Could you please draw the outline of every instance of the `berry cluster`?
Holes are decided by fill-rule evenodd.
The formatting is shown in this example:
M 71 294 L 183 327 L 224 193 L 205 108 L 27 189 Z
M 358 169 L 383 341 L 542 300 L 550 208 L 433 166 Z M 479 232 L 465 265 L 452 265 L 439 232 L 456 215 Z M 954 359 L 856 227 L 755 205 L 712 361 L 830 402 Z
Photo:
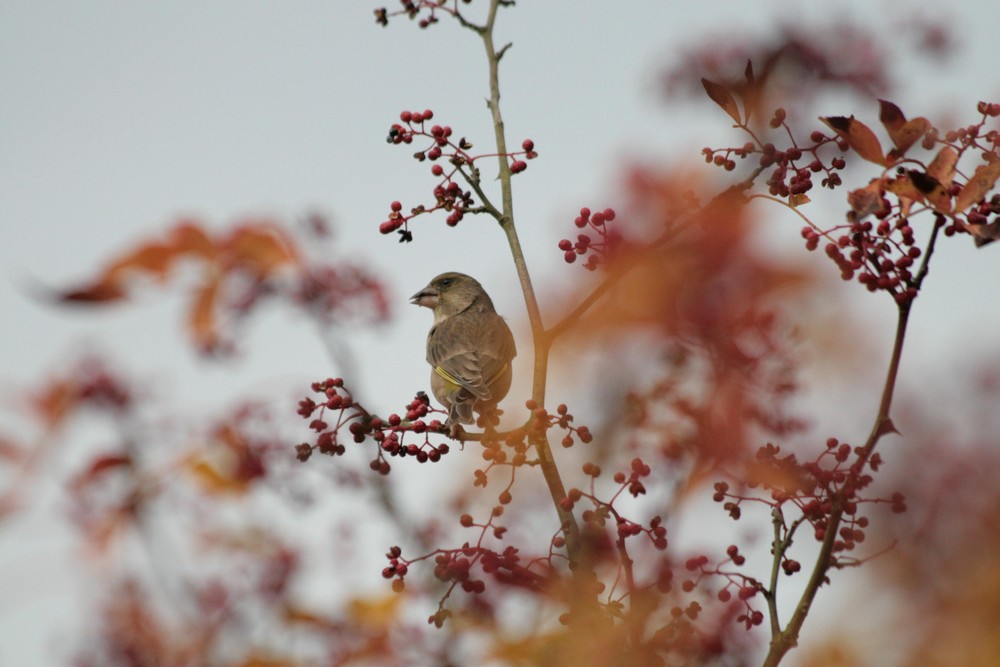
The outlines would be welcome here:
M 784 109 L 778 107 L 769 123 L 772 129 L 783 129 L 788 136 L 790 145 L 780 148 L 770 142 L 763 142 L 756 137 L 742 146 L 713 149 L 708 147 L 701 149 L 706 162 L 733 172 L 736 166 L 735 158 L 744 159 L 756 155 L 759 168 L 770 171 L 767 182 L 769 195 L 788 199 L 791 204 L 798 205 L 809 201 L 805 194 L 814 187 L 813 177 L 822 173 L 820 185 L 831 190 L 843 183 L 839 172 L 847 166 L 843 155 L 827 155 L 829 146 L 834 146 L 842 153 L 849 150 L 848 142 L 842 138 L 830 137 L 819 131 L 811 132 L 808 144 L 798 145 L 787 123 Z
M 569 413 L 566 404 L 558 404 L 555 415 L 549 413 L 546 409 L 541 407 L 533 400 L 529 399 L 525 404 L 526 408 L 532 412 L 531 420 L 527 427 L 527 433 L 545 433 L 551 428 L 556 426 L 568 432 L 561 442 L 563 447 L 569 448 L 575 443 L 574 435 L 584 444 L 590 443 L 593 437 L 587 426 L 573 427 L 572 423 L 574 419 L 573 415 Z
M 485 579 L 474 575 L 477 566 L 482 573 L 505 583 L 538 590 L 544 579 L 552 570 L 551 555 L 524 563 L 517 549 L 509 546 L 499 553 L 483 545 L 488 536 L 501 541 L 508 530 L 497 522 L 513 499 L 511 492 L 517 468 L 531 463 L 527 457 L 530 446 L 527 440 L 533 435 L 542 434 L 557 426 L 568 432 L 563 444 L 570 447 L 576 437 L 583 442 L 591 442 L 592 436 L 585 426 L 572 426 L 573 416 L 564 405 L 559 405 L 553 415 L 530 400 L 525 403 L 532 414 L 526 425 L 503 434 L 488 429 L 481 441 L 483 459 L 489 462 L 487 468 L 474 471 L 474 486 L 486 487 L 489 483 L 488 472 L 502 465 L 510 470 L 509 478 L 485 522 L 478 524 L 470 514 L 462 514 L 458 521 L 463 528 L 477 528 L 480 532 L 475 543 L 467 542 L 457 549 L 440 549 L 416 558 L 403 558 L 400 547 L 392 547 L 386 555 L 390 564 L 381 572 L 384 578 L 393 580 L 393 589 L 398 592 L 405 588 L 404 579 L 413 564 L 433 557 L 435 564 L 434 574 L 439 580 L 451 584 L 442 599 L 438 611 L 429 618 L 429 622 L 440 627 L 452 613 L 443 605 L 456 587 L 473 594 L 484 593 L 486 586 Z M 666 548 L 665 530 L 657 517 L 648 528 L 633 529 L 630 522 L 622 522 L 623 537 L 646 531 L 660 548 Z M 405 418 L 416 424 L 426 413 L 426 401 L 415 400 Z M 648 468 L 634 468 L 630 484 L 635 488 L 639 477 L 649 474 Z M 565 546 L 565 537 L 557 534 L 552 540 L 552 547 L 557 549 Z M 400 419 L 394 415 L 387 420 L 390 426 Z
M 392 546 L 386 554 L 389 564 L 382 571 L 383 578 L 392 580 L 392 587 L 395 592 L 402 592 L 405 588 L 405 578 L 413 564 L 434 557 L 434 575 L 438 580 L 450 584 L 440 601 L 438 610 L 427 619 L 429 623 L 439 627 L 453 614 L 444 606 L 454 589 L 460 587 L 464 592 L 479 595 L 486 591 L 486 580 L 475 575 L 477 566 L 483 575 L 491 576 L 504 583 L 540 591 L 547 572 L 551 572 L 551 568 L 543 563 L 548 559 L 538 559 L 525 563 L 515 547 L 509 546 L 499 553 L 482 545 L 488 534 L 501 540 L 507 529 L 494 523 L 496 519 L 503 515 L 503 507 L 495 506 L 485 524 L 477 524 L 469 514 L 460 515 L 460 524 L 465 528 L 478 528 L 480 532 L 475 544 L 467 541 L 462 547 L 451 549 L 440 549 L 412 559 L 403 558 L 401 547 Z
M 959 231 L 970 231 L 974 236 L 977 245 L 983 245 L 1000 237 L 1000 195 L 994 195 L 988 200 L 984 200 L 970 210 L 966 216 L 966 226 L 964 230 L 955 224 L 946 225 L 944 232 L 948 237 Z
M 884 197 L 876 214 L 879 223 L 855 220 L 846 225 L 841 225 L 822 232 L 806 225 L 801 232 L 808 250 L 816 250 L 822 235 L 830 240 L 825 245 L 825 254 L 836 263 L 844 280 L 851 280 L 857 275 L 858 281 L 872 292 L 879 290 L 889 292 L 899 304 L 903 304 L 912 300 L 918 292 L 912 269 L 914 263 L 923 252 L 916 246 L 912 228 L 905 217 L 897 216 L 892 221 L 885 219 L 892 210 Z
M 296 446 L 297 459 L 304 462 L 309 459 L 314 449 L 332 456 L 344 455 L 346 448 L 339 440 L 339 432 L 346 426 L 354 442 L 361 443 L 369 436 L 379 444 L 376 456 L 370 463 L 371 469 L 384 475 L 391 471 L 386 456 L 413 457 L 420 463 L 435 462 L 450 451 L 447 444 L 431 444 L 429 437 L 431 433 L 444 433 L 444 428 L 440 420 L 423 421 L 433 411 L 425 394 L 421 391 L 406 407 L 405 418 L 393 413 L 385 420 L 371 413 L 355 401 L 340 378 L 312 383 L 311 389 L 323 397 L 318 403 L 308 396 L 299 402 L 298 414 L 306 419 L 311 419 L 309 427 L 318 434 L 314 444 L 302 443 Z M 402 441 L 407 433 L 423 435 L 423 442 L 406 444 Z M 327 421 L 326 411 L 336 412 L 336 422 L 331 426 Z
M 456 17 L 460 16 L 457 7 L 457 1 L 455 7 L 447 7 L 442 0 L 400 0 L 401 8 L 391 12 L 385 8 L 376 8 L 374 12 L 377 24 L 387 27 L 389 17 L 403 15 L 412 20 L 417 20 L 420 28 L 425 29 L 438 22 L 437 12 L 443 12 Z M 461 0 L 464 4 L 468 4 L 472 0 Z
M 577 439 L 584 444 L 592 442 L 593 436 L 586 426 L 573 427 L 572 423 L 574 418 L 565 404 L 557 405 L 556 414 L 551 414 L 530 398 L 525 405 L 531 413 L 529 421 L 523 426 L 501 434 L 487 430 L 481 442 L 483 447 L 482 456 L 490 464 L 484 469 L 477 469 L 474 473 L 475 478 L 474 485 L 484 487 L 488 484 L 490 471 L 497 466 L 510 466 L 513 480 L 513 470 L 528 463 L 529 441 L 532 435 L 543 436 L 553 427 L 559 427 L 567 432 L 561 441 L 562 446 L 567 448 L 573 446 Z M 509 502 L 509 485 L 500 498 L 501 505 Z
M 615 219 L 616 214 L 613 208 L 607 208 L 603 211 L 592 212 L 589 208 L 583 207 L 574 222 L 577 228 L 582 229 L 588 228 L 597 234 L 598 240 L 594 240 L 588 233 L 582 233 L 577 236 L 576 242 L 563 238 L 558 245 L 559 249 L 564 252 L 564 260 L 568 263 L 574 263 L 578 256 L 588 255 L 584 268 L 592 271 L 598 268 L 604 259 L 621 245 L 622 236 L 615 230 L 608 230 L 607 224 Z
M 783 149 L 762 141 L 742 120 L 731 94 L 720 86 L 705 81 L 706 90 L 754 140 L 738 148 L 703 149 L 705 160 L 729 170 L 735 169 L 735 159 L 759 154 L 758 173 L 767 173 L 768 194 L 786 199 L 792 207 L 809 202 L 806 193 L 813 187 L 812 174 L 823 173 L 822 185 L 832 189 L 843 183 L 838 172 L 847 166 L 842 154 L 825 158 L 825 146 L 834 145 L 841 154 L 851 150 L 859 157 L 884 169 L 882 176 L 849 193 L 847 222 L 824 230 L 811 222 L 801 230 L 808 250 L 815 250 L 825 237 L 825 252 L 837 265 L 844 280 L 856 279 L 870 291 L 886 291 L 902 306 L 917 296 L 923 271 L 913 267 L 925 251 L 916 246 L 910 217 L 927 209 L 935 214 L 935 228 L 948 236 L 963 232 L 972 234 L 978 246 L 1000 238 L 1000 197 L 986 198 L 1000 176 L 1000 130 L 984 128 L 989 118 L 1000 116 L 1000 104 L 979 103 L 980 122 L 940 134 L 924 117 L 907 120 L 897 105 L 881 99 L 879 117 L 894 147 L 885 153 L 874 131 L 853 117 L 827 117 L 820 119 L 837 134 L 833 137 L 813 130 L 809 144 L 799 145 L 785 119 L 785 110 L 778 108 L 768 125 L 788 136 L 789 145 Z M 977 153 L 983 164 L 962 184 L 957 165 L 964 155 Z M 918 143 L 925 150 L 942 147 L 928 165 L 906 155 Z M 905 162 L 920 168 L 903 168 Z
M 422 138 L 428 141 L 426 147 L 414 153 L 414 158 L 420 162 L 429 161 L 431 174 L 440 179 L 433 190 L 434 204 L 429 206 L 422 204 L 411 208 L 408 215 L 404 213 L 402 203 L 397 201 L 392 202 L 387 220 L 380 224 L 379 229 L 382 234 L 399 233 L 401 242 L 412 241 L 412 234 L 408 227 L 408 222 L 417 216 L 439 210 L 447 212 L 446 224 L 456 226 L 467 213 L 483 212 L 485 208 L 476 208 L 471 191 L 464 190 L 455 179 L 457 175 L 481 195 L 479 189 L 480 177 L 475 161 L 484 157 L 497 157 L 497 154 L 469 154 L 472 144 L 463 137 L 457 140 L 452 139 L 453 131 L 450 126 L 435 125 L 428 127 L 427 123 L 435 117 L 432 110 L 419 111 L 403 111 L 400 115 L 400 123 L 392 124 L 386 141 L 391 144 L 412 144 L 414 140 Z M 505 154 L 511 174 L 523 172 L 527 167 L 525 160 L 537 157 L 533 140 L 527 139 L 522 142 L 522 150 Z
M 763 623 L 765 613 L 754 608 L 751 602 L 765 588 L 757 579 L 726 568 L 730 566 L 740 567 L 746 563 L 746 557 L 740 553 L 738 546 L 730 545 L 726 550 L 727 557 L 714 566 L 709 566 L 710 559 L 705 555 L 690 557 L 685 563 L 685 569 L 693 574 L 682 581 L 681 589 L 685 592 L 692 592 L 704 581 L 721 578 L 727 583 L 715 593 L 716 597 L 721 603 L 729 603 L 733 598 L 734 594 L 742 606 L 740 613 L 734 617 L 735 622 L 741 624 L 748 630 Z
M 586 492 L 578 488 L 572 488 L 561 502 L 563 509 L 570 511 L 584 498 L 595 507 L 582 512 L 582 519 L 587 526 L 593 529 L 602 529 L 610 518 L 614 518 L 619 547 L 624 549 L 624 540 L 645 533 L 652 544 L 658 550 L 665 550 L 668 546 L 666 529 L 662 524 L 662 517 L 654 516 L 647 527 L 626 518 L 615 509 L 614 504 L 622 493 L 626 491 L 634 497 L 646 494 L 646 488 L 641 479 L 650 476 L 651 468 L 638 457 L 631 462 L 629 472 L 619 471 L 612 477 L 618 488 L 608 501 L 599 499 L 595 491 L 595 482 L 603 472 L 598 465 L 588 462 L 583 465 L 583 471 L 590 479 L 590 491 Z
M 826 539 L 830 518 L 837 506 L 841 508 L 843 519 L 833 547 L 833 554 L 854 550 L 857 544 L 864 541 L 869 519 L 859 514 L 859 507 L 866 503 L 889 503 L 893 512 L 900 513 L 906 511 L 905 498 L 897 492 L 888 498 L 864 498 L 859 494 L 872 483 L 873 477 L 865 469 L 877 470 L 882 462 L 878 452 L 868 455 L 863 447 L 853 447 L 834 438 L 829 438 L 820 454 L 810 461 L 800 462 L 794 454 L 782 454 L 780 447 L 770 443 L 759 448 L 754 464 L 747 473 L 747 485 L 751 490 L 759 486 L 770 491 L 770 500 L 731 491 L 727 482 L 716 482 L 714 500 L 724 503 L 724 507 L 733 519 L 740 519 L 740 505 L 746 501 L 763 502 L 783 515 L 790 503 L 802 518 L 786 528 L 785 542 L 790 545 L 793 531 L 804 521 L 812 527 L 815 539 L 819 541 Z M 782 558 L 782 567 L 788 575 L 800 570 L 799 563 Z

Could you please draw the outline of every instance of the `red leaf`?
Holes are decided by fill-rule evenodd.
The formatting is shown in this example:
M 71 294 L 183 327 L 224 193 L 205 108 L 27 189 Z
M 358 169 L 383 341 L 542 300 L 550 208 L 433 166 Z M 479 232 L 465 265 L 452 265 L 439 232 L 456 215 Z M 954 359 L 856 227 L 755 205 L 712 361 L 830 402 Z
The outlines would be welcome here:
M 847 141 L 850 146 L 859 156 L 868 161 L 883 166 L 888 166 L 886 158 L 878 139 L 872 130 L 853 117 L 823 117 L 819 119 L 836 132 Z
M 701 81 L 709 97 L 715 102 L 733 119 L 736 124 L 741 124 L 741 120 L 738 107 L 735 100 L 729 91 L 723 86 L 702 78 Z
M 62 292 L 58 294 L 58 299 L 65 302 L 82 303 L 99 303 L 112 301 L 121 299 L 126 295 L 125 291 L 119 286 L 102 283 L 95 283 L 87 286 Z
M 94 482 L 100 477 L 107 472 L 114 469 L 131 466 L 133 462 L 130 456 L 118 454 L 109 454 L 95 457 L 85 471 L 81 472 L 74 481 L 73 486 L 77 491 Z

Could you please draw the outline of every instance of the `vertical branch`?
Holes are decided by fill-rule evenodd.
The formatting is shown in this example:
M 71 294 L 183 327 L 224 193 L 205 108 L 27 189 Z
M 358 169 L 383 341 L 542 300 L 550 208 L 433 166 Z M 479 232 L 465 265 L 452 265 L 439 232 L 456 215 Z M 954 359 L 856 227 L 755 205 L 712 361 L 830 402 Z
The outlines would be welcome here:
M 524 298 L 532 334 L 534 353 L 532 399 L 540 406 L 545 406 L 545 399 L 550 343 L 546 336 L 540 311 L 516 229 L 514 219 L 511 173 L 507 157 L 505 130 L 500 107 L 499 63 L 509 44 L 497 50 L 492 36 L 497 13 L 502 0 L 491 0 L 487 21 L 478 31 L 484 43 L 489 70 L 489 94 L 488 105 L 492 115 L 498 158 L 499 179 L 502 197 L 502 216 L 499 222 L 508 242 Z M 567 495 L 546 435 L 542 433 L 529 437 L 538 454 L 539 463 L 566 536 L 567 549 L 571 563 L 579 563 L 581 554 L 578 526 L 572 512 L 562 506 Z
M 793 614 L 784 630 L 773 635 L 768 654 L 763 664 L 764 667 L 776 667 L 789 650 L 797 645 L 799 634 L 819 589 L 827 580 L 828 571 L 835 565 L 833 550 L 843 516 L 845 495 L 839 491 L 832 494 L 832 507 L 821 548 L 810 578 Z M 882 436 L 894 430 L 889 414 L 895 389 L 912 301 L 899 305 L 899 310 L 893 348 L 882 393 L 878 412 L 871 431 L 855 465 L 862 468 Z

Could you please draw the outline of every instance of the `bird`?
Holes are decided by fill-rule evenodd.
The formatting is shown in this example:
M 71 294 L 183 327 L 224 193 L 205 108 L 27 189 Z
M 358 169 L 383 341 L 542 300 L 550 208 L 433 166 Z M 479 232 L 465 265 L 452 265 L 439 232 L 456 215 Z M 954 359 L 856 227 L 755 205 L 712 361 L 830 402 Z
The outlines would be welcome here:
M 432 309 L 435 319 L 427 337 L 426 359 L 432 368 L 430 377 L 432 394 L 449 411 L 445 427 L 454 438 L 463 424 L 474 424 L 473 412 L 489 416 L 509 391 L 512 378 L 511 362 L 516 355 L 516 346 L 512 332 L 503 318 L 497 314 L 492 300 L 478 281 L 470 276 L 456 272 L 446 272 L 435 277 L 409 300 L 412 304 Z

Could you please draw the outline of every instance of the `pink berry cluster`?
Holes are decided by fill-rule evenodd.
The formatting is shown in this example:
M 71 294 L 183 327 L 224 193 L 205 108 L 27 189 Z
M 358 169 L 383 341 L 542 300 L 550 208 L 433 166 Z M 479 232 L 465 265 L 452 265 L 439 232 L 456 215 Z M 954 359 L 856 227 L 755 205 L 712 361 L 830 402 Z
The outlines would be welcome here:
M 601 500 L 594 491 L 595 483 L 602 473 L 600 467 L 590 462 L 584 464 L 583 473 L 591 478 L 590 490 L 571 489 L 561 506 L 569 511 L 584 500 L 594 507 L 581 513 L 583 534 L 591 543 L 590 548 L 598 552 L 612 548 L 626 555 L 631 547 L 630 539 L 643 534 L 655 550 L 664 551 L 668 548 L 667 531 L 660 516 L 653 517 L 647 525 L 632 521 L 620 514 L 615 505 L 619 497 L 626 492 L 634 496 L 646 493 L 643 479 L 651 475 L 650 467 L 642 460 L 636 457 L 627 470 L 617 472 L 613 477 L 617 488 L 608 500 Z M 688 558 L 682 568 L 689 573 L 680 581 L 680 590 L 687 595 L 720 579 L 725 583 L 713 593 L 721 603 L 737 603 L 739 607 L 726 617 L 748 629 L 763 624 L 765 614 L 753 605 L 763 597 L 757 596 L 766 590 L 760 581 L 737 570 L 746 563 L 746 558 L 736 545 L 729 545 L 725 556 L 712 565 L 708 556 L 702 554 Z M 691 599 L 687 604 L 678 604 L 670 609 L 671 621 L 658 632 L 659 640 L 666 645 L 689 638 L 692 630 L 690 622 L 698 619 L 703 610 L 702 603 Z M 674 590 L 676 565 L 666 558 L 646 581 L 639 581 L 632 572 L 629 595 L 641 595 L 642 589 L 653 588 L 664 594 Z M 783 556 L 782 567 L 789 574 L 799 571 L 802 566 L 796 561 Z M 611 600 L 607 605 L 613 616 L 616 600 Z M 614 528 L 608 536 L 608 523 Z M 609 542 L 602 546 L 602 539 Z
M 491 577 L 506 584 L 541 590 L 545 579 L 552 571 L 551 554 L 525 563 L 517 549 L 509 546 L 500 552 L 483 545 L 488 538 L 502 540 L 508 529 L 498 523 L 508 505 L 513 501 L 512 489 L 517 468 L 528 464 L 529 438 L 558 426 L 568 432 L 562 443 L 569 447 L 576 439 L 590 443 L 592 436 L 587 428 L 572 426 L 573 416 L 565 405 L 559 405 L 553 415 L 530 399 L 525 405 L 532 413 L 527 425 L 502 434 L 487 428 L 482 439 L 482 458 L 488 462 L 487 468 L 474 471 L 474 486 L 485 487 L 489 484 L 489 473 L 500 468 L 509 470 L 509 476 L 485 522 L 478 522 L 469 514 L 462 514 L 458 521 L 463 528 L 479 529 L 478 539 L 455 549 L 439 549 L 417 558 L 405 559 L 399 547 L 393 547 L 386 555 L 390 564 L 381 572 L 384 578 L 393 580 L 393 590 L 404 590 L 404 579 L 414 563 L 433 558 L 435 564 L 434 573 L 439 580 L 450 584 L 437 612 L 429 618 L 429 622 L 440 627 L 452 613 L 444 607 L 444 602 L 457 587 L 470 594 L 482 594 L 486 588 L 486 578 Z M 665 530 L 658 517 L 647 528 L 635 529 L 636 524 L 620 522 L 619 532 L 625 537 L 646 532 L 655 543 L 666 547 Z M 649 473 L 648 468 L 634 468 L 629 484 L 636 490 L 640 487 L 638 478 Z M 552 546 L 557 549 L 565 546 L 566 540 L 562 534 L 552 538 Z M 407 419 L 419 419 L 424 411 L 419 405 L 412 410 Z
M 382 234 L 399 233 L 401 242 L 412 241 L 412 234 L 408 226 L 409 221 L 418 216 L 440 210 L 447 212 L 446 224 L 455 226 L 469 213 L 484 210 L 474 208 L 475 203 L 471 191 L 464 189 L 456 180 L 456 176 L 475 188 L 479 186 L 479 173 L 474 163 L 482 157 L 497 157 L 496 154 L 469 154 L 472 144 L 463 137 L 457 140 L 452 139 L 453 131 L 450 126 L 434 125 L 426 126 L 435 117 L 432 110 L 418 111 L 403 111 L 400 115 L 400 123 L 392 124 L 386 142 L 393 144 L 411 144 L 417 139 L 427 140 L 425 147 L 414 153 L 414 158 L 420 162 L 429 161 L 431 174 L 439 180 L 433 191 L 434 205 L 422 204 L 411 208 L 408 214 L 404 212 L 402 203 L 398 201 L 391 202 L 389 215 L 379 228 Z M 506 154 L 510 171 L 514 174 L 524 171 L 527 167 L 525 160 L 537 157 L 532 140 L 528 139 L 522 143 L 522 151 Z
M 442 0 L 400 0 L 401 8 L 391 12 L 385 8 L 378 8 L 373 11 L 378 25 L 387 26 L 389 18 L 393 16 L 405 15 L 412 20 L 417 20 L 420 28 L 425 29 L 438 22 L 438 11 L 455 16 L 460 16 L 457 7 L 447 7 Z M 460 0 L 464 4 L 468 4 L 472 0 Z
M 515 547 L 509 546 L 498 552 L 483 545 L 489 535 L 498 540 L 503 539 L 506 529 L 495 521 L 504 514 L 503 507 L 496 505 L 485 523 L 477 524 L 470 514 L 462 514 L 459 521 L 464 528 L 475 528 L 479 530 L 479 536 L 475 543 L 467 542 L 461 547 L 450 549 L 438 549 L 430 553 L 411 559 L 403 557 L 401 548 L 393 545 L 386 554 L 389 563 L 382 571 L 383 578 L 392 580 L 393 591 L 402 592 L 405 587 L 405 578 L 413 564 L 433 558 L 435 578 L 449 585 L 441 600 L 438 610 L 427 619 L 429 623 L 439 627 L 453 614 L 443 605 L 457 587 L 465 592 L 476 595 L 484 593 L 486 589 L 486 577 L 492 577 L 505 584 L 541 591 L 546 574 L 552 571 L 547 558 L 526 562 Z
M 994 195 L 988 200 L 984 200 L 970 210 L 966 216 L 966 224 L 965 228 L 953 223 L 945 226 L 944 231 L 945 235 L 951 236 L 960 231 L 971 231 L 975 237 L 977 245 L 984 245 L 1000 236 L 1000 195 Z
M 383 322 L 388 319 L 390 308 L 388 299 L 383 286 L 368 271 L 344 261 L 338 261 L 334 264 L 305 266 L 293 295 L 295 302 L 305 308 L 312 315 L 325 322 L 336 320 L 340 322 L 353 315 L 374 322 Z
M 594 508 L 583 511 L 581 518 L 588 527 L 599 532 L 605 527 L 609 520 L 613 521 L 619 548 L 624 548 L 624 542 L 629 538 L 645 534 L 654 548 L 661 551 L 668 547 L 666 527 L 662 525 L 663 519 L 658 515 L 651 519 L 648 526 L 633 521 L 620 514 L 614 506 L 620 495 L 625 492 L 634 497 L 645 495 L 646 489 L 642 480 L 651 474 L 651 469 L 641 458 L 634 458 L 628 471 L 619 471 L 614 474 L 613 479 L 617 489 L 608 500 L 602 500 L 596 495 L 595 488 L 596 480 L 603 474 L 600 466 L 590 462 L 584 464 L 582 470 L 590 479 L 589 492 L 573 487 L 561 503 L 563 509 L 570 511 L 582 500 L 588 501 Z
M 714 149 L 707 147 L 701 150 L 706 162 L 733 172 L 737 163 L 733 158 L 745 159 L 756 155 L 759 168 L 769 171 L 767 182 L 769 195 L 788 199 L 793 203 L 803 202 L 803 196 L 814 187 L 814 176 L 821 175 L 820 185 L 831 190 L 843 183 L 839 172 L 846 167 L 846 161 L 842 155 L 825 156 L 830 145 L 835 146 L 842 154 L 850 149 L 846 140 L 838 137 L 830 137 L 819 131 L 811 132 L 809 143 L 800 146 L 793 137 L 791 130 L 786 123 L 786 115 L 784 109 L 778 108 L 768 124 L 774 129 L 783 128 L 789 137 L 790 145 L 780 148 L 770 142 L 763 142 L 756 138 L 742 146 Z
M 620 247 L 622 239 L 620 233 L 613 229 L 608 230 L 607 223 L 614 221 L 617 213 L 611 208 L 607 208 L 602 211 L 592 212 L 588 207 L 583 207 L 574 221 L 575 226 L 580 229 L 588 229 L 591 233 L 579 233 L 575 242 L 569 239 L 562 239 L 558 244 L 559 249 L 564 252 L 564 260 L 568 263 L 574 263 L 578 257 L 586 255 L 587 259 L 583 267 L 591 271 L 596 270 L 609 255 L 616 249 Z M 590 234 L 596 232 L 596 240 Z
M 853 221 L 822 232 L 808 226 L 802 228 L 801 233 L 808 250 L 816 250 L 822 237 L 829 239 L 824 248 L 825 254 L 836 263 L 845 282 L 855 278 L 870 291 L 886 291 L 900 304 L 909 303 L 917 294 L 918 288 L 914 280 L 914 264 L 923 251 L 915 245 L 914 232 L 907 217 L 898 214 L 889 217 L 892 209 L 885 200 L 885 205 L 876 212 L 876 221 Z
M 384 475 L 391 470 L 386 456 L 415 458 L 419 463 L 436 462 L 450 450 L 447 444 L 431 444 L 429 434 L 443 432 L 443 424 L 438 420 L 424 421 L 425 417 L 432 411 L 427 396 L 421 392 L 406 406 L 405 418 L 393 413 L 385 420 L 371 413 L 355 401 L 340 378 L 329 378 L 311 385 L 312 391 L 322 396 L 318 402 L 307 396 L 299 402 L 298 415 L 310 421 L 309 427 L 318 434 L 314 443 L 302 443 L 296 446 L 297 459 L 304 462 L 310 458 L 314 450 L 333 456 L 343 455 L 347 449 L 338 439 L 345 426 L 355 443 L 362 443 L 369 436 L 379 445 L 376 456 L 370 463 L 371 469 Z M 423 436 L 423 442 L 405 444 L 404 437 L 410 433 Z M 328 411 L 337 416 L 333 424 L 328 422 Z
M 585 444 L 590 443 L 594 437 L 587 426 L 576 427 L 572 425 L 574 418 L 565 404 L 558 405 L 555 414 L 551 414 L 530 398 L 525 404 L 531 415 L 526 425 L 502 434 L 495 433 L 488 430 L 481 442 L 483 449 L 481 456 L 489 465 L 484 469 L 477 469 L 474 473 L 474 485 L 486 487 L 489 481 L 489 474 L 495 467 L 510 466 L 512 470 L 528 463 L 529 439 L 533 436 L 543 436 L 552 428 L 557 427 L 567 432 L 561 440 L 562 446 L 568 448 L 573 446 L 577 440 Z M 509 491 L 505 497 L 502 493 L 500 499 L 501 504 L 509 503 Z
M 779 446 L 768 443 L 758 450 L 754 464 L 747 473 L 747 485 L 750 490 L 760 487 L 769 491 L 769 499 L 731 490 L 727 482 L 716 482 L 714 500 L 721 503 L 733 519 L 740 519 L 740 506 L 747 501 L 762 502 L 785 514 L 791 505 L 801 518 L 790 525 L 797 528 L 803 521 L 810 525 L 817 542 L 826 539 L 830 519 L 835 507 L 840 507 L 842 518 L 837 537 L 833 544 L 833 554 L 853 551 L 863 540 L 870 520 L 858 512 L 863 504 L 887 503 L 896 514 L 906 511 L 905 498 L 897 492 L 886 498 L 866 498 L 860 494 L 873 482 L 873 476 L 864 470 L 877 471 L 882 462 L 878 452 L 868 455 L 863 447 L 854 447 L 835 438 L 829 438 L 820 454 L 811 460 L 802 462 L 792 453 L 783 454 Z M 782 566 L 787 575 L 799 571 L 798 562 L 783 559 Z M 785 539 L 790 546 L 793 528 L 785 525 Z
M 554 427 L 558 427 L 568 432 L 561 441 L 562 447 L 569 448 L 575 444 L 574 436 L 579 439 L 581 443 L 587 444 L 591 442 L 593 437 L 587 426 L 574 427 L 572 423 L 574 418 L 565 404 L 559 404 L 556 409 L 556 414 L 551 414 L 544 408 L 539 406 L 536 401 L 529 399 L 525 404 L 526 408 L 531 411 L 532 415 L 527 427 L 527 432 L 543 433 Z
M 745 564 L 746 558 L 735 544 L 727 547 L 726 558 L 711 567 L 709 557 L 703 554 L 686 559 L 685 569 L 692 574 L 683 580 L 681 587 L 684 592 L 690 593 L 705 582 L 710 582 L 722 578 L 726 584 L 714 594 L 721 603 L 729 603 L 735 596 L 740 605 L 740 612 L 732 619 L 737 623 L 741 624 L 748 630 L 763 623 L 764 613 L 754 607 L 752 602 L 765 587 L 756 579 L 731 569 Z

